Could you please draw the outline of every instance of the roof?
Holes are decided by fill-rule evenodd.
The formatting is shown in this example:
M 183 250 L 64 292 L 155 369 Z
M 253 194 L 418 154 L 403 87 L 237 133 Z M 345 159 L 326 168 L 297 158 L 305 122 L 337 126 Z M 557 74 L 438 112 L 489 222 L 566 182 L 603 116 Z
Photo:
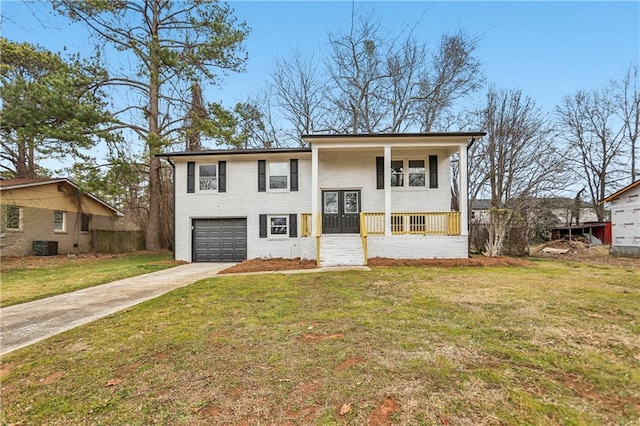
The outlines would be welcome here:
M 73 187 L 75 190 L 80 191 L 79 186 L 72 181 L 66 178 L 52 178 L 50 179 L 6 179 L 0 180 L 0 190 L 4 191 L 5 190 L 19 189 L 40 186 L 52 184 L 63 183 L 67 184 Z M 89 192 L 84 192 L 83 194 L 112 211 L 118 216 L 124 216 L 124 214 L 96 196 Z
M 640 180 L 638 180 L 621 189 L 608 197 L 603 199 L 600 203 L 610 202 L 624 193 L 638 186 L 640 186 Z
M 381 138 L 390 139 L 388 138 L 427 137 L 433 138 L 442 137 L 467 137 L 471 138 L 478 137 L 482 137 L 486 135 L 486 132 L 427 132 L 423 133 L 387 133 L 353 134 L 306 134 L 301 136 L 302 139 L 308 138 L 327 139 L 331 139 L 352 138 L 356 137 L 361 138 Z
M 158 157 L 169 157 L 192 156 L 198 156 L 205 155 L 209 156 L 214 155 L 227 155 L 231 154 L 235 155 L 256 154 L 294 153 L 298 152 L 311 153 L 311 148 L 298 147 L 300 148 L 282 148 L 260 149 L 240 149 L 212 150 L 190 151 L 184 151 L 164 153 L 155 155 Z

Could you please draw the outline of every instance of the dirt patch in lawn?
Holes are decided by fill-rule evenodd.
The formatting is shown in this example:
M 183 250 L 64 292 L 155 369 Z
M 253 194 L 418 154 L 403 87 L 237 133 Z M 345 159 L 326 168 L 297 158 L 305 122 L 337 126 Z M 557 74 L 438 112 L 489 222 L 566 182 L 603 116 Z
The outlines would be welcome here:
M 317 268 L 316 262 L 313 260 L 303 260 L 299 258 L 288 259 L 280 258 L 272 258 L 266 259 L 259 258 L 255 259 L 247 260 L 221 271 L 217 274 L 245 273 L 250 272 L 277 271 L 307 269 L 312 269 Z
M 141 255 L 157 255 L 170 254 L 170 252 L 164 251 L 140 251 L 132 253 L 121 253 L 117 254 L 103 253 L 84 253 L 63 255 L 51 256 L 32 256 L 10 257 L 2 257 L 0 260 L 0 271 L 8 271 L 16 269 L 37 269 L 45 267 L 49 267 L 85 264 L 103 260 Z M 169 259 L 159 261 L 153 263 L 162 264 L 182 264 L 187 262 L 177 261 Z
M 601 245 L 591 245 L 583 241 L 565 240 L 553 240 L 535 247 L 531 248 L 531 255 L 535 257 L 578 262 L 592 264 L 608 265 L 622 267 L 640 268 L 640 258 L 633 258 L 617 257 L 609 255 L 609 246 Z M 552 249 L 547 251 L 546 249 Z
M 378 257 L 369 259 L 368 266 L 409 266 L 442 267 L 493 267 L 516 266 L 531 266 L 530 262 L 522 258 L 502 257 L 491 257 L 477 256 L 477 257 L 458 259 L 398 259 L 382 258 Z

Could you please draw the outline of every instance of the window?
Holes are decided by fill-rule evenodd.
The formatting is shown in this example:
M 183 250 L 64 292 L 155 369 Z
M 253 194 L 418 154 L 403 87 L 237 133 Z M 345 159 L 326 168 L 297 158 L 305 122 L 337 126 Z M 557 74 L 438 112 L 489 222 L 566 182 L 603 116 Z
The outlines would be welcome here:
M 21 208 L 18 206 L 8 205 L 10 206 L 6 206 L 5 213 L 5 223 L 6 229 L 11 230 L 21 230 Z
M 404 186 L 404 165 L 403 160 L 391 160 L 391 187 L 399 187 Z
M 288 236 L 288 227 L 287 216 L 269 216 L 269 236 L 280 237 L 284 237 Z
M 217 190 L 217 170 L 215 164 L 205 164 L 203 165 L 199 165 L 198 172 L 199 170 L 199 191 L 213 191 Z
M 425 160 L 409 160 L 408 180 L 410 187 L 425 187 Z
M 89 228 L 91 217 L 91 215 L 82 213 L 84 214 L 81 215 L 81 232 L 89 232 Z
M 65 232 L 65 212 L 59 211 L 54 211 L 54 219 L 53 223 L 54 227 L 54 232 Z
M 269 170 L 269 189 L 288 189 L 288 174 L 289 176 L 288 163 L 286 162 L 270 162 L 268 170 Z

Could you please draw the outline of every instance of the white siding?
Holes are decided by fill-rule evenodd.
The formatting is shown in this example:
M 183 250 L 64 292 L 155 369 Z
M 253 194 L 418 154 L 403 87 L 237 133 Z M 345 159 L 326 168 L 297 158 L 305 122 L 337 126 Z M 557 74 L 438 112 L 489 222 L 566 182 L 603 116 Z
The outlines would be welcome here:
M 262 257 L 283 257 L 288 258 L 300 256 L 300 217 L 298 216 L 297 238 L 272 239 L 268 238 L 259 238 L 259 214 L 279 214 L 285 215 L 310 211 L 310 197 L 307 189 L 311 184 L 310 175 L 311 161 L 293 153 L 285 156 L 268 155 L 262 158 L 269 159 L 287 160 L 298 157 L 298 169 L 299 191 L 273 192 L 258 192 L 257 183 L 257 158 L 244 159 L 243 156 L 229 157 L 196 157 L 196 164 L 210 164 L 212 160 L 226 160 L 226 193 L 198 193 L 196 184 L 196 193 L 187 193 L 187 159 L 176 158 L 175 183 L 176 204 L 175 209 L 175 255 L 178 260 L 191 261 L 192 234 L 191 225 L 193 218 L 212 218 L 235 217 L 247 219 L 247 255 L 248 259 Z
M 640 186 L 636 186 L 615 199 L 611 203 L 612 241 L 612 246 L 617 247 L 626 247 L 633 248 L 636 253 L 640 254 Z

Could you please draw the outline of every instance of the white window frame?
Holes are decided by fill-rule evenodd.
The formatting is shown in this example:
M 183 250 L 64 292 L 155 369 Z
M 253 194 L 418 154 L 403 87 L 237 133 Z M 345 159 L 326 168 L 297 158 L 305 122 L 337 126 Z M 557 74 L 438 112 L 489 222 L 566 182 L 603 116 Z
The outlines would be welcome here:
M 268 161 L 266 167 L 266 186 L 268 191 L 273 192 L 288 192 L 290 187 L 290 162 L 285 160 L 279 161 L 275 160 L 273 161 Z M 285 188 L 273 188 L 271 185 L 271 176 L 285 176 Z M 271 166 L 276 164 L 283 164 L 286 171 L 285 175 L 277 174 L 272 175 L 271 170 Z
M 57 210 L 53 212 L 53 229 L 54 233 L 65 233 L 66 231 L 66 212 L 62 211 L 57 211 Z M 58 222 L 56 219 L 56 214 L 58 213 L 62 214 L 61 229 L 56 229 L 56 223 Z
M 270 239 L 289 239 L 289 225 L 290 227 L 289 219 L 289 215 L 285 214 L 280 215 L 267 215 L 267 237 Z M 271 223 L 273 219 L 284 219 L 284 225 L 275 225 Z M 272 227 L 277 227 L 284 228 L 284 233 L 272 233 Z
M 414 190 L 422 190 L 428 188 L 428 161 L 424 158 L 419 158 L 414 157 L 412 158 L 392 158 L 392 162 L 402 162 L 402 173 L 393 173 L 393 167 L 391 172 L 392 176 L 391 187 L 395 189 Z M 411 185 L 410 178 L 411 173 L 409 165 L 410 161 L 422 161 L 424 169 L 424 185 L 419 186 Z M 393 178 L 394 175 L 401 176 L 402 181 L 402 185 L 394 185 Z
M 208 162 L 206 163 L 198 163 L 196 169 L 196 188 L 197 192 L 206 193 L 214 193 L 218 192 L 219 186 L 219 166 L 217 162 Z M 200 175 L 201 171 L 201 167 L 206 167 L 209 166 L 215 166 L 215 189 L 201 189 L 201 177 Z M 208 176 L 204 178 L 209 178 Z
M 406 172 L 406 182 L 408 183 L 407 187 L 412 188 L 427 188 L 427 161 L 424 159 L 409 159 L 405 162 L 407 163 Z M 416 175 L 421 173 L 411 172 L 410 163 L 413 161 L 422 161 L 422 167 L 423 185 L 411 185 L 411 175 Z
M 4 212 L 5 214 L 4 221 L 5 229 L 9 231 L 22 231 L 23 229 L 23 211 L 21 206 L 11 205 L 7 205 Z M 14 208 L 18 209 L 18 226 L 17 228 L 9 227 L 8 219 L 9 217 L 9 210 L 10 208 Z

